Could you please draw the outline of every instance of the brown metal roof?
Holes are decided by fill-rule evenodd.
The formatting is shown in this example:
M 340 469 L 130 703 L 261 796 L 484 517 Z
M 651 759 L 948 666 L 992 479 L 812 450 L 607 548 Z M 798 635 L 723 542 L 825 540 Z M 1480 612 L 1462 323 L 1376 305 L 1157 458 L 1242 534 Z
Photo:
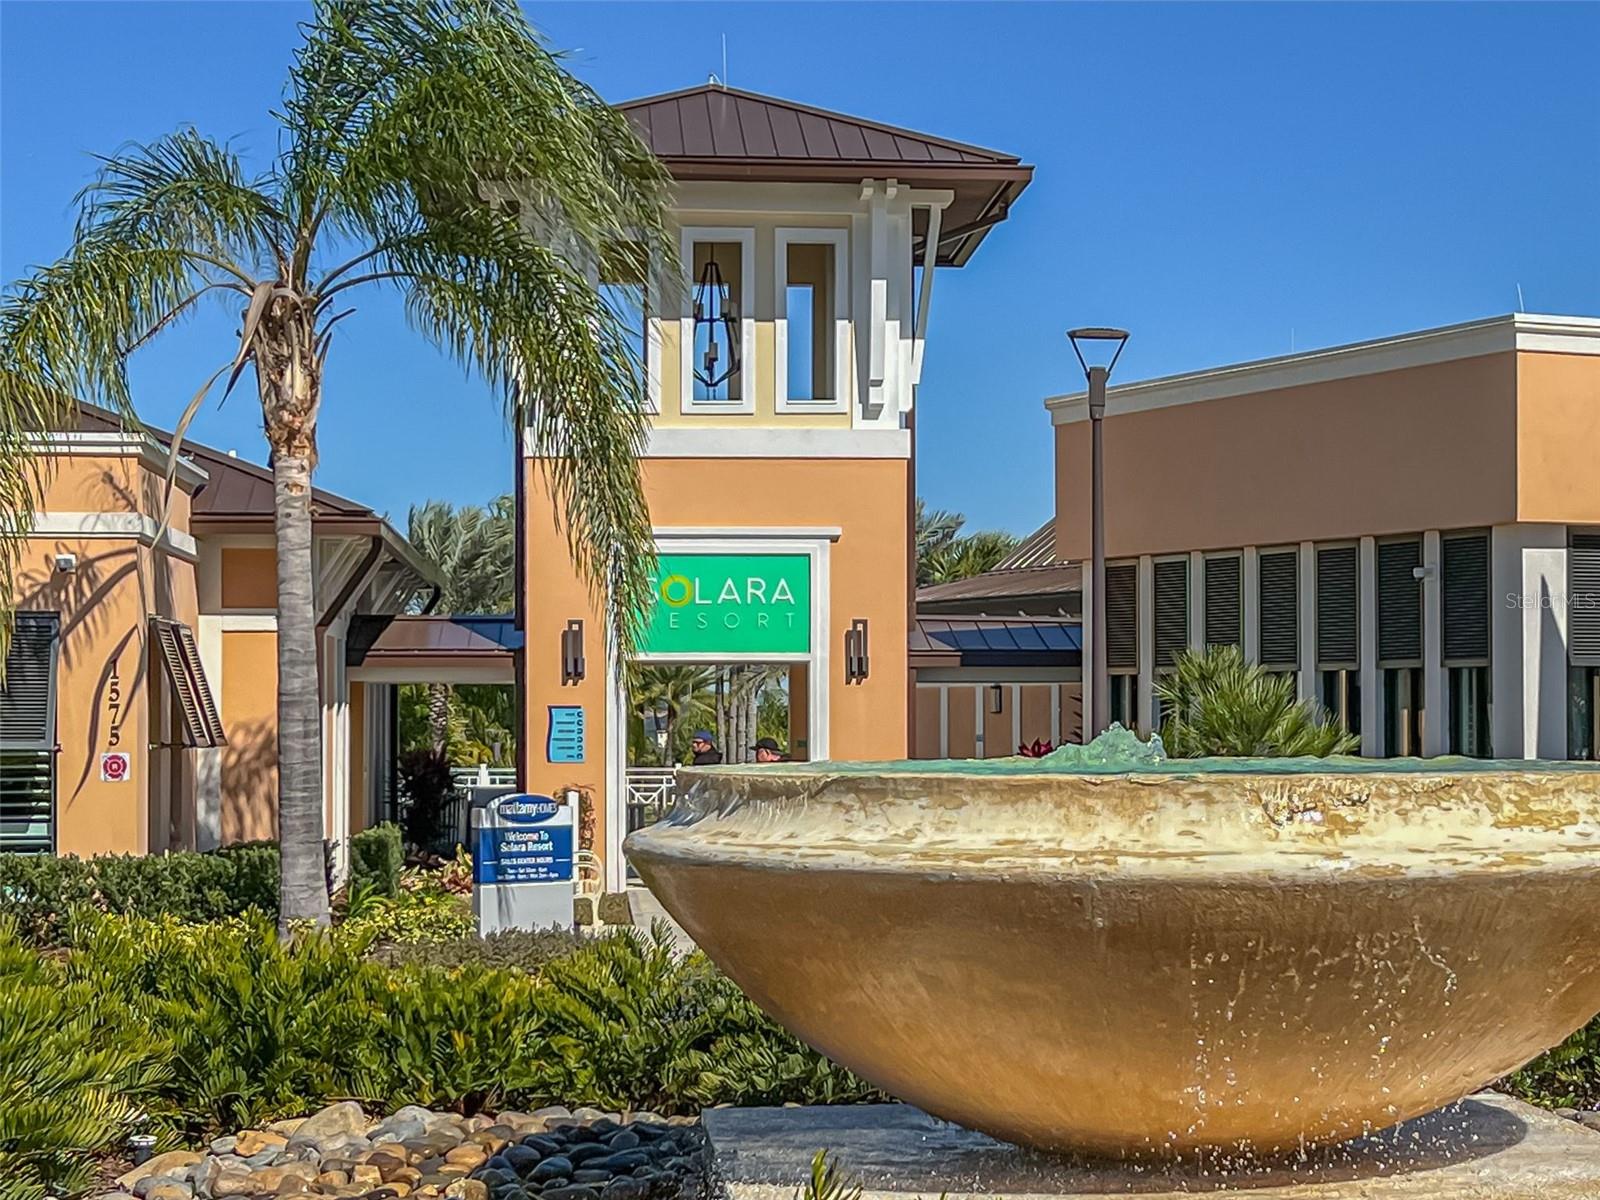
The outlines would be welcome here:
M 390 620 L 366 651 L 363 662 L 408 660 L 417 657 L 447 656 L 453 658 L 510 658 L 515 649 L 472 627 L 473 618 L 460 618 L 447 615 L 400 615 Z M 499 619 L 509 624 L 509 618 Z
M 997 569 L 964 579 L 919 588 L 917 594 L 918 606 L 939 605 L 954 601 L 997 600 L 1015 600 L 1026 598 L 1060 597 L 1064 604 L 1069 595 L 1076 606 L 1081 592 L 1081 573 L 1077 564 L 1062 564 L 1055 566 L 1002 571 Z
M 993 571 L 1005 571 L 1058 565 L 1059 561 L 1056 556 L 1055 521 L 1051 519 L 1025 538 L 1006 556 L 995 565 Z
M 633 123 L 642 140 L 678 180 L 771 180 L 857 183 L 863 178 L 891 176 L 908 186 L 951 188 L 956 197 L 944 214 L 937 261 L 942 265 L 963 265 L 992 225 L 1004 219 L 1011 204 L 1031 180 L 1033 168 L 1010 154 L 755 93 L 707 84 L 630 101 L 617 106 Z M 920 219 L 914 237 L 926 236 Z

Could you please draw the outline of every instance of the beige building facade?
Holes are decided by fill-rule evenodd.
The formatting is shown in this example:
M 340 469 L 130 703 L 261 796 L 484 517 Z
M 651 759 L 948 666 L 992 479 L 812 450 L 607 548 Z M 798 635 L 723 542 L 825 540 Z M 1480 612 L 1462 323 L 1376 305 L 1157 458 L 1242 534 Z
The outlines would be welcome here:
M 1301 697 L 1319 700 L 1357 733 L 1366 755 L 1457 753 L 1508 758 L 1592 758 L 1600 710 L 1600 515 L 1600 319 L 1520 314 L 1306 353 L 1111 387 L 1104 426 L 1108 655 L 1113 680 L 1111 717 L 1147 730 L 1159 723 L 1154 684 L 1182 650 L 1235 642 L 1253 660 L 1295 675 Z M 1083 394 L 1047 399 L 1056 437 L 1057 552 L 1080 562 L 1089 554 L 1089 427 Z M 1100 598 L 1084 594 L 1085 630 Z M 1085 662 L 1098 650 L 1086 634 Z

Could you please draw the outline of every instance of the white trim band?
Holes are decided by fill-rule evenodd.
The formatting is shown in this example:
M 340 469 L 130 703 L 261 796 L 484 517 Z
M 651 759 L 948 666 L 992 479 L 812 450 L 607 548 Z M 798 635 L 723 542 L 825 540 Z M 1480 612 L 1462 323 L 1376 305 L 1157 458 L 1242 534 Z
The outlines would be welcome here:
M 159 549 L 191 562 L 198 561 L 198 544 L 190 534 L 169 528 L 163 529 L 155 518 L 142 513 L 120 512 L 40 512 L 34 514 L 28 537 L 45 537 L 97 539 L 133 539 L 143 545 Z
M 1269 358 L 1115 386 L 1108 390 L 1108 415 L 1138 412 L 1343 379 L 1499 353 L 1534 352 L 1600 355 L 1600 318 L 1515 314 L 1291 355 Z M 1056 426 L 1087 421 L 1086 393 L 1079 392 L 1049 397 L 1043 402 Z
M 71 456 L 136 456 L 147 467 L 164 476 L 169 467 L 170 454 L 167 448 L 150 436 L 131 432 L 97 431 L 58 431 L 43 435 L 34 435 L 27 438 L 26 446 L 32 452 Z M 177 461 L 176 479 L 191 491 L 210 479 L 207 472 L 180 454 Z
M 910 457 L 910 433 L 904 429 L 786 428 L 767 426 L 732 427 L 652 427 L 640 458 L 823 458 L 902 459 Z
M 803 527 L 668 527 L 656 526 L 652 532 L 658 541 L 672 541 L 678 539 L 690 539 L 735 538 L 743 540 L 769 539 L 791 541 L 799 539 L 837 541 L 842 537 L 842 527 L 835 526 Z

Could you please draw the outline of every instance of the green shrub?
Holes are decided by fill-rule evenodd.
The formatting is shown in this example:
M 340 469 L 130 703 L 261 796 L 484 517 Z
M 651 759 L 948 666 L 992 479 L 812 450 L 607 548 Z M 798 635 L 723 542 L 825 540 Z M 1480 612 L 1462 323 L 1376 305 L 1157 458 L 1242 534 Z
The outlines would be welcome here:
M 135 1109 L 154 1093 L 170 1050 L 116 993 L 85 979 L 71 980 L 59 965 L 24 946 L 13 920 L 0 920 L 0 1194 L 25 1200 L 82 1191 L 94 1181 L 96 1158 L 116 1148 L 131 1130 Z
M 389 967 L 414 966 L 458 970 L 467 967 L 481 967 L 537 973 L 551 960 L 571 954 L 586 942 L 584 936 L 567 930 L 553 927 L 535 931 L 507 930 L 480 937 L 473 935 L 448 939 L 425 940 L 409 943 L 383 943 L 374 946 L 370 956 Z
M 385 895 L 364 887 L 351 887 L 344 926 L 374 941 L 388 943 L 410 943 L 444 941 L 465 938 L 476 933 L 476 923 L 468 899 L 446 890 L 430 879 L 424 878 L 411 887 L 402 888 L 392 895 Z
M 1503 1081 L 1502 1085 L 1520 1098 L 1548 1107 L 1572 1107 L 1590 1110 L 1600 1107 L 1600 1016 L 1557 1046 L 1552 1048 Z
M 404 864 L 404 852 L 400 827 L 392 823 L 383 823 L 353 835 L 350 840 L 350 885 L 352 889 L 365 888 L 384 896 L 393 896 L 399 891 L 401 874 Z
M 214 921 L 238 916 L 253 909 L 274 915 L 278 910 L 278 847 L 257 844 L 204 854 L 186 853 L 142 855 L 104 854 L 88 859 L 28 854 L 0 854 L 0 916 L 13 918 L 23 939 L 44 946 L 58 943 L 69 912 L 81 904 L 106 913 L 173 918 L 185 921 Z
M 1167 754 L 1184 759 L 1207 756 L 1319 757 L 1354 752 L 1360 741 L 1332 720 L 1315 704 L 1298 700 L 1291 675 L 1272 673 L 1246 660 L 1237 646 L 1220 646 L 1179 655 L 1174 673 L 1161 678 L 1156 685 L 1162 712 L 1161 739 Z

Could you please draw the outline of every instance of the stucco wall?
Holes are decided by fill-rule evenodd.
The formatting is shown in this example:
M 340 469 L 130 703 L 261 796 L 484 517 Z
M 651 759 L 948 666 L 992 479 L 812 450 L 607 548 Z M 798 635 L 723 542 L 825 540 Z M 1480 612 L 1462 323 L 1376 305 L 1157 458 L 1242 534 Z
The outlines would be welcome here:
M 1600 449 L 1600 356 L 1522 352 L 1517 355 L 1518 403 L 1517 437 L 1518 517 L 1522 522 L 1600 523 L 1600 473 L 1596 469 Z
M 1509 352 L 1137 412 L 1118 413 L 1114 393 L 1104 425 L 1106 539 L 1109 555 L 1120 556 L 1491 525 L 1515 520 L 1518 508 L 1517 355 Z M 1080 421 L 1056 426 L 1057 552 L 1071 560 L 1090 553 L 1090 425 Z
M 224 843 L 276 837 L 276 734 L 277 672 L 275 632 L 250 630 L 223 632 L 222 719 L 229 743 L 222 757 L 221 835 Z
M 839 526 L 844 532 L 829 550 L 831 759 L 903 758 L 907 745 L 907 595 L 906 464 L 903 460 L 785 459 L 653 459 L 642 462 L 643 482 L 655 526 L 727 530 Z M 606 699 L 603 621 L 570 565 L 566 543 L 552 519 L 552 501 L 540 466 L 526 465 L 526 743 L 531 791 L 552 792 L 568 786 L 586 788 L 597 798 L 597 848 L 604 849 Z M 586 762 L 580 765 L 550 765 L 544 756 L 548 705 L 581 703 L 587 712 Z M 585 619 L 588 675 L 581 684 L 563 687 L 560 682 L 560 633 L 569 618 Z M 871 673 L 865 683 L 844 684 L 843 630 L 858 616 L 870 622 Z

